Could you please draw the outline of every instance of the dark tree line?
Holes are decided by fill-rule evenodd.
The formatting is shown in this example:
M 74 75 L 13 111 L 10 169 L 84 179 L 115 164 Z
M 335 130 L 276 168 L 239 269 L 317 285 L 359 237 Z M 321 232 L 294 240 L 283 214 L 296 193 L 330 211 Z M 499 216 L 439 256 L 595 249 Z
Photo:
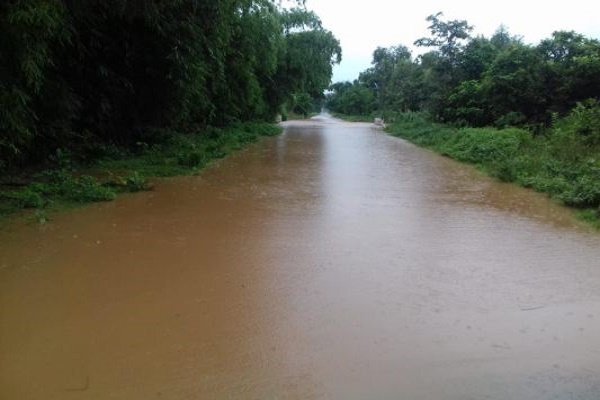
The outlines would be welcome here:
M 372 67 L 363 72 L 356 81 L 333 84 L 327 105 L 332 111 L 348 114 L 369 114 L 377 110 L 382 113 L 413 111 L 426 111 L 439 121 L 462 125 L 478 126 L 491 125 L 503 126 L 512 125 L 547 126 L 555 116 L 565 115 L 582 101 L 581 109 L 595 108 L 600 97 L 600 42 L 574 32 L 556 32 L 549 38 L 534 46 L 523 43 L 519 37 L 513 36 L 501 26 L 492 37 L 471 36 L 472 26 L 461 20 L 445 21 L 440 13 L 428 17 L 430 37 L 418 39 L 414 44 L 431 50 L 415 58 L 407 47 L 378 48 L 373 55 Z
M 237 121 L 270 120 L 285 107 L 294 108 L 298 99 L 319 98 L 330 83 L 332 65 L 341 60 L 341 48 L 332 33 L 324 29 L 318 17 L 302 8 L 302 1 L 298 1 L 299 8 L 283 11 L 275 0 L 3 0 L 0 6 L 0 168 L 33 162 L 46 157 L 58 148 L 84 149 L 98 143 L 129 144 L 149 135 L 157 128 L 195 129 L 207 126 L 223 126 Z

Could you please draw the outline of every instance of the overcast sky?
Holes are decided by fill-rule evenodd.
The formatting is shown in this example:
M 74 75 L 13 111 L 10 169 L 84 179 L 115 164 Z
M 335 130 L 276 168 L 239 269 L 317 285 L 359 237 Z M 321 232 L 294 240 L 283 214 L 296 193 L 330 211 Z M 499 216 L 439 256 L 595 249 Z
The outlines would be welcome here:
M 554 30 L 574 30 L 590 37 L 600 38 L 600 0 L 538 1 L 521 0 L 485 1 L 455 0 L 450 1 L 414 0 L 407 2 L 396 0 L 306 0 L 306 6 L 320 16 L 326 28 L 332 31 L 340 41 L 343 49 L 343 63 L 334 69 L 333 81 L 357 79 L 359 73 L 370 66 L 371 56 L 377 46 L 387 47 L 402 44 L 409 46 L 417 39 L 428 35 L 426 16 L 443 10 L 446 19 L 465 19 L 475 27 L 474 33 L 489 36 L 502 24 L 508 27 L 511 34 L 522 36 L 527 43 L 537 43 L 542 39 L 550 36 Z

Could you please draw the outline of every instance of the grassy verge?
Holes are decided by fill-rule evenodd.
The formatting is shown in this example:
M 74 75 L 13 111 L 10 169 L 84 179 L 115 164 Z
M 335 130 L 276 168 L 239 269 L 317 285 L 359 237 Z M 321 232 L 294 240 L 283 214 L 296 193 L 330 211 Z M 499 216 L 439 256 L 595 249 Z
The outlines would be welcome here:
M 19 177 L 20 182 L 10 182 L 9 177 L 2 177 L 7 183 L 0 187 L 0 218 L 16 215 L 21 211 L 27 209 L 35 209 L 35 219 L 42 223 L 48 220 L 47 212 L 88 203 L 114 200 L 119 193 L 143 191 L 151 188 L 147 178 L 195 174 L 212 162 L 240 149 L 264 136 L 273 136 L 281 133 L 281 128 L 271 124 L 255 123 L 246 123 L 223 129 L 209 129 L 202 133 L 188 134 L 166 131 L 155 132 L 154 138 L 161 138 L 153 144 L 138 141 L 136 150 L 126 152 L 118 149 L 113 149 L 86 166 L 75 165 L 67 155 L 59 153 L 56 161 L 57 167 L 25 177 Z
M 404 138 L 420 146 L 426 147 L 457 160 L 475 165 L 485 172 L 503 181 L 515 183 L 549 195 L 563 204 L 578 209 L 580 218 L 600 229 L 600 146 L 591 146 L 569 131 L 568 127 L 559 124 L 545 136 L 534 136 L 526 130 L 513 128 L 502 129 L 490 128 L 456 128 L 431 122 L 419 114 L 408 114 L 398 117 L 387 129 L 390 134 Z

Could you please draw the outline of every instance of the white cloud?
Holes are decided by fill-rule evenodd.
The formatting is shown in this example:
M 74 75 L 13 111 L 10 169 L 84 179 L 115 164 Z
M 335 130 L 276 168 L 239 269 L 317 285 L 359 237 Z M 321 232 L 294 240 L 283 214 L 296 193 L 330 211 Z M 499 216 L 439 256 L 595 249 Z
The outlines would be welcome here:
M 373 50 L 378 46 L 387 47 L 400 44 L 411 45 L 416 39 L 428 35 L 426 17 L 441 10 L 448 19 L 465 19 L 476 28 L 474 33 L 489 36 L 502 24 L 506 25 L 512 34 L 522 36 L 526 42 L 535 43 L 549 36 L 555 30 L 574 30 L 587 36 L 600 38 L 600 26 L 597 22 L 597 17 L 600 12 L 600 2 L 589 0 L 572 0 L 568 2 L 509 0 L 491 2 L 485 1 L 455 0 L 451 1 L 419 0 L 407 2 L 384 0 L 354 1 L 348 0 L 306 0 L 306 6 L 320 16 L 326 28 L 330 30 L 340 39 L 343 50 L 344 60 L 341 65 L 335 68 L 334 81 L 355 79 L 361 71 L 369 66 Z

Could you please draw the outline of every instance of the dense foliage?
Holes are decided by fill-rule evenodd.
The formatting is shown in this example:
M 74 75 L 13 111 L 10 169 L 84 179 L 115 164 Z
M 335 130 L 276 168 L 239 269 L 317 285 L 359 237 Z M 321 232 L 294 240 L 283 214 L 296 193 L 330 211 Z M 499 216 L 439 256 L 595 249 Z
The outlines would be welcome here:
M 368 114 L 377 110 L 382 113 L 413 111 L 426 111 L 438 121 L 461 125 L 479 126 L 494 125 L 498 126 L 527 125 L 539 128 L 550 125 L 555 115 L 564 116 L 581 101 L 600 98 L 600 41 L 587 38 L 574 32 L 555 32 L 551 37 L 534 46 L 523 43 L 520 38 L 510 35 L 503 26 L 491 37 L 471 37 L 472 28 L 465 20 L 443 21 L 441 13 L 427 17 L 431 36 L 417 40 L 414 44 L 431 50 L 414 58 L 409 49 L 402 45 L 390 48 L 379 48 L 374 52 L 372 67 L 362 73 L 354 83 L 339 83 L 332 86 L 328 106 L 333 111 L 348 114 Z
M 158 128 L 176 128 L 186 131 L 196 127 L 225 126 L 239 121 L 270 120 L 284 107 L 295 109 L 297 99 L 320 97 L 330 82 L 332 64 L 340 61 L 341 49 L 335 37 L 322 27 L 318 16 L 302 8 L 302 1 L 298 1 L 299 8 L 283 11 L 274 0 L 4 0 L 0 5 L 0 168 L 17 166 L 45 159 L 59 149 L 70 149 L 83 156 L 95 152 L 105 144 L 129 145 L 140 141 L 149 142 Z

